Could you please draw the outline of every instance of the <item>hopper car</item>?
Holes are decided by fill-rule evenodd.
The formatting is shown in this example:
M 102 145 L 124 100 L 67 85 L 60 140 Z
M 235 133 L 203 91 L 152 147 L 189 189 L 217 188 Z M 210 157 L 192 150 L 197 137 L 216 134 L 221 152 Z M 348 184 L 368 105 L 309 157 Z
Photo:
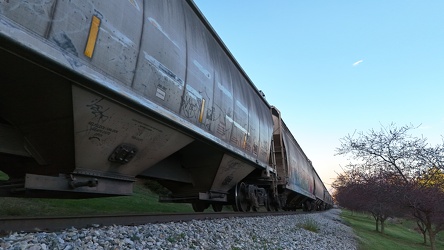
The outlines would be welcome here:
M 131 195 L 136 178 L 149 178 L 157 181 L 171 192 L 161 201 L 191 203 L 195 211 L 203 211 L 211 205 L 215 211 L 220 211 L 224 205 L 232 205 L 236 211 L 256 210 L 260 207 L 291 210 L 301 207 L 308 210 L 332 207 L 332 199 L 312 165 L 283 121 L 277 108 L 267 102 L 262 92 L 258 90 L 192 0 L 90 0 L 8 0 L 0 2 L 0 170 L 6 178 L 0 181 L 0 196 L 80 198 Z

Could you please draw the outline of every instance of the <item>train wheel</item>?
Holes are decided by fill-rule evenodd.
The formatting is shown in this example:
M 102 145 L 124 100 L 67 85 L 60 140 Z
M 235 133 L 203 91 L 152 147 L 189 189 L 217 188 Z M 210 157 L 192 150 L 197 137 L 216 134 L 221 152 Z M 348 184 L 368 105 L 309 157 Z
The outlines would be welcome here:
M 280 202 L 278 198 L 274 199 L 271 202 L 271 207 L 272 211 L 278 212 L 280 207 L 281 208 L 283 207 L 280 204 Z
M 206 208 L 210 207 L 208 206 L 210 205 L 204 202 L 193 202 L 192 205 L 193 210 L 196 212 L 203 212 Z
M 304 202 L 303 211 L 308 211 L 306 212 L 311 211 L 311 206 L 309 201 L 306 201 Z
M 212 206 L 214 212 L 221 212 L 223 208 L 223 205 L 219 203 L 213 203 Z
M 268 194 L 265 199 L 265 202 L 266 210 L 270 212 L 272 209 L 271 210 L 270 200 L 268 196 Z
M 237 185 L 236 184 L 235 195 L 235 202 L 237 210 L 237 211 L 242 212 L 247 212 L 249 211 L 249 207 L 248 202 L 246 198 L 247 186 L 245 183 L 242 182 Z

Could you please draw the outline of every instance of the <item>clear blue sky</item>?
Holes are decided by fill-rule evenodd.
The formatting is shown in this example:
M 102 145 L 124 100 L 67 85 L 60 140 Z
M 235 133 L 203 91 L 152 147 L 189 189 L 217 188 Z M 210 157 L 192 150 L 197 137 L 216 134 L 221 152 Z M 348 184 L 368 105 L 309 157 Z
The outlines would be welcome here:
M 253 0 L 195 0 L 196 4 L 257 87 L 264 92 L 269 103 L 279 108 L 284 120 L 326 184 L 331 184 L 348 160 L 339 156 L 334 156 L 336 148 L 340 146 L 339 139 L 356 131 L 377 130 L 392 123 L 401 126 L 409 124 L 422 125 L 415 131 L 420 135 L 424 135 L 434 145 L 441 142 L 444 129 L 444 0 L 370 0 L 352 1 L 348 0 L 324 1 L 281 0 L 277 1 Z

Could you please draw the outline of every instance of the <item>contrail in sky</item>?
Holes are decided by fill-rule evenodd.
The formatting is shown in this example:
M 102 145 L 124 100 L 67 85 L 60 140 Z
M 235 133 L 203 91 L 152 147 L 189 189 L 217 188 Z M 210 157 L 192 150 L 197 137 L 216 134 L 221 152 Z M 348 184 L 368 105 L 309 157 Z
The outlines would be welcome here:
M 354 68 L 355 67 L 357 66 L 365 60 L 362 59 L 354 63 L 353 64 Z

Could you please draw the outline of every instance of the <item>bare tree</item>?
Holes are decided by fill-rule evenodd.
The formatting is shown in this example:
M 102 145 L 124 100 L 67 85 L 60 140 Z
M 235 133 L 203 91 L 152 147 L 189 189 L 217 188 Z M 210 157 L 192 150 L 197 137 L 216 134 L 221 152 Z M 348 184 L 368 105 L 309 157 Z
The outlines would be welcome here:
M 380 131 L 376 131 L 372 129 L 367 133 L 360 132 L 348 135 L 340 140 L 341 145 L 337 150 L 337 155 L 347 155 L 352 156 L 354 160 L 359 162 L 359 164 L 354 164 L 353 167 L 359 166 L 362 171 L 369 173 L 382 171 L 387 173 L 391 173 L 400 177 L 407 183 L 419 172 L 424 171 L 428 167 L 424 163 L 428 161 L 429 152 L 427 143 L 425 138 L 420 138 L 414 137 L 409 134 L 410 130 L 416 128 L 410 124 L 397 129 L 393 123 L 387 127 L 382 127 Z
M 436 186 L 432 187 L 430 186 L 406 185 L 404 193 L 404 204 L 413 210 L 413 216 L 419 221 L 418 225 L 423 225 L 422 230 L 423 235 L 428 233 L 429 239 L 432 249 L 435 249 L 435 242 L 436 234 L 444 229 L 444 191 L 440 187 Z
M 380 131 L 371 130 L 366 133 L 360 132 L 349 135 L 341 139 L 341 145 L 337 150 L 337 154 L 350 156 L 353 162 L 345 167 L 359 174 L 360 178 L 367 180 L 367 184 L 374 187 L 367 187 L 367 190 L 375 190 L 374 204 L 383 204 L 387 201 L 387 208 L 397 203 L 409 208 L 414 217 L 419 220 L 418 225 L 423 225 L 423 235 L 428 231 L 431 249 L 435 249 L 435 238 L 437 233 L 444 229 L 444 210 L 442 204 L 444 204 L 444 176 L 443 172 L 444 166 L 444 143 L 433 147 L 428 144 L 426 138 L 413 137 L 410 132 L 417 127 L 409 125 L 398 128 L 393 124 L 386 127 L 382 127 Z M 376 178 L 378 182 L 371 183 L 372 178 Z M 380 192 L 381 184 L 386 192 Z M 403 213 L 400 209 L 397 213 L 400 217 Z M 388 200 L 387 195 L 391 196 Z
M 335 197 L 339 204 L 351 210 L 367 212 L 371 213 L 375 221 L 375 229 L 379 232 L 384 233 L 386 219 L 396 214 L 398 206 L 393 203 L 393 193 L 392 184 L 387 182 L 388 178 L 383 175 L 370 175 L 359 173 L 356 171 L 348 171 L 340 176 L 333 184 L 333 186 L 336 190 Z M 379 224 L 381 227 L 379 230 Z

